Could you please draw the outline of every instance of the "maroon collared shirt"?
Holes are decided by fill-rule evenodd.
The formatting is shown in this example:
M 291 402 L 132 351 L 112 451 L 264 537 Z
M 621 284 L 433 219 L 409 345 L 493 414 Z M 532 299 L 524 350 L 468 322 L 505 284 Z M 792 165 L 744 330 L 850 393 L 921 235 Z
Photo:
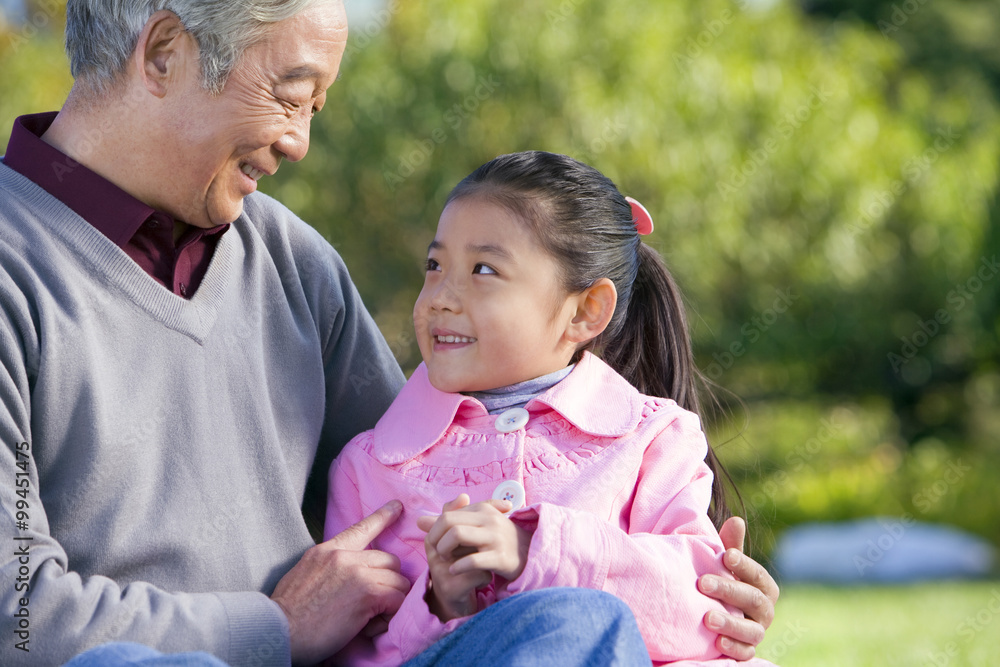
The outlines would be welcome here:
M 76 162 L 41 139 L 56 117 L 57 111 L 18 117 L 15 121 L 3 162 L 44 189 L 105 235 L 118 246 L 155 280 L 179 296 L 190 298 L 198 288 L 212 258 L 219 238 L 229 228 L 228 224 L 206 229 L 189 226 L 175 243 L 173 237 L 175 220 L 166 213 L 155 210 L 88 168 Z

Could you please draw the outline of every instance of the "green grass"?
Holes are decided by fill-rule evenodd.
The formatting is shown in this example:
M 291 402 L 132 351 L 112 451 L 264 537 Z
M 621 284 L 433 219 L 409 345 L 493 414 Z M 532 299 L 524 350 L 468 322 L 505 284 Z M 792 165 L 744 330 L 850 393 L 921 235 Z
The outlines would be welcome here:
M 840 588 L 797 585 L 783 586 L 774 622 L 757 654 L 784 667 L 847 667 L 928 666 L 948 667 L 1000 665 L 1000 581 L 939 582 L 902 586 Z

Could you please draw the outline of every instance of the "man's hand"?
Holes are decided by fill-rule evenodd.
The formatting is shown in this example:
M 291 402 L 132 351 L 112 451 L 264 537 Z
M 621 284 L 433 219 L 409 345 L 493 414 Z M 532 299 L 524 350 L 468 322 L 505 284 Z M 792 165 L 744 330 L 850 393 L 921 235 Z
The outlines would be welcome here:
M 377 511 L 325 542 L 308 549 L 298 563 L 279 581 L 271 598 L 281 607 L 289 621 L 292 663 L 312 664 L 323 660 L 343 647 L 375 617 L 396 613 L 410 587 L 409 581 L 400 574 L 400 563 L 396 555 L 365 549 L 380 533 L 397 520 L 403 508 L 398 501 L 392 501 Z
M 723 524 L 720 534 L 723 544 L 727 549 L 723 561 L 738 581 L 734 582 L 715 575 L 703 575 L 698 582 L 700 591 L 706 595 L 740 609 L 746 615 L 745 619 L 713 611 L 706 614 L 704 620 L 706 627 L 720 635 L 715 642 L 718 650 L 729 657 L 739 660 L 747 660 L 755 656 L 755 647 L 763 640 L 766 628 L 770 626 L 774 616 L 774 607 L 780 594 L 777 584 L 764 567 L 742 553 L 746 527 L 741 517 L 731 517 Z

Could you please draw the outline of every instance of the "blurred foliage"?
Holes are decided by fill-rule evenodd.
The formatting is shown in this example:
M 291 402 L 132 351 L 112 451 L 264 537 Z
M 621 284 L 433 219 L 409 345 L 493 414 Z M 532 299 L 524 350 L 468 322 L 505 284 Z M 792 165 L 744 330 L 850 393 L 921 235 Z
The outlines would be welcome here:
M 63 49 L 63 30 L 65 22 L 65 3 L 49 2 L 32 6 L 28 11 L 23 23 L 11 24 L 0 10 L 0 129 L 0 153 L 5 152 L 10 127 L 17 115 L 59 109 L 73 83 Z
M 1000 465 L 1000 318 L 995 256 L 1000 253 L 998 55 L 999 12 L 991 2 L 873 2 L 822 0 L 803 2 L 600 0 L 430 0 L 395 3 L 353 24 L 340 79 L 313 125 L 311 154 L 261 185 L 315 226 L 337 246 L 405 369 L 420 361 L 410 330 L 410 308 L 422 282 L 421 265 L 447 191 L 475 167 L 500 153 L 536 148 L 570 154 L 599 168 L 652 211 L 658 231 L 646 239 L 663 254 L 686 292 L 699 366 L 714 380 L 746 401 L 733 422 L 716 424 L 713 434 L 745 497 L 760 546 L 768 547 L 774 530 L 798 521 L 908 512 L 921 519 L 956 523 L 1000 543 L 1000 491 L 994 481 Z M 7 128 L 15 115 L 58 105 L 69 84 L 59 34 L 45 31 L 14 47 L 0 34 L 0 122 Z

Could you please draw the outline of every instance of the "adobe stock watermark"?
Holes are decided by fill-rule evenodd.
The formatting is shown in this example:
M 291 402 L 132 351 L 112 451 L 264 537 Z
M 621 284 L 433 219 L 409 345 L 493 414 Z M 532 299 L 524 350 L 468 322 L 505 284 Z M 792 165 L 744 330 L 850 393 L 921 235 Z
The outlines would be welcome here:
M 97 121 L 93 127 L 75 134 L 69 139 L 71 152 L 85 161 L 94 156 L 106 140 L 108 135 L 118 128 L 118 120 L 124 113 L 137 111 L 144 100 L 144 95 L 137 88 L 129 87 L 123 95 L 116 98 L 116 103 L 122 107 L 120 112 L 113 114 L 105 114 Z M 61 154 L 57 160 L 53 160 L 50 164 L 53 174 L 60 183 L 70 174 L 80 167 L 80 163 L 67 155 Z
M 902 368 L 917 356 L 924 347 L 943 330 L 944 326 L 951 322 L 954 313 L 961 311 L 968 304 L 973 301 L 977 293 L 1000 272 L 1000 267 L 996 255 L 989 257 L 981 257 L 978 269 L 964 283 L 958 284 L 947 293 L 945 306 L 936 310 L 932 317 L 921 321 L 911 334 L 900 338 L 902 344 L 897 352 L 889 352 L 887 358 L 894 372 L 900 373 Z
M 414 143 L 401 159 L 395 169 L 383 169 L 383 178 L 392 193 L 430 159 L 437 147 L 446 142 L 452 132 L 456 132 L 479 109 L 480 105 L 494 95 L 503 82 L 494 74 L 478 77 L 475 88 L 462 100 L 452 105 L 442 116 L 444 125 L 434 129 L 427 138 Z
M 363 27 L 357 27 L 353 25 L 350 28 L 348 42 L 343 58 L 347 61 L 368 47 L 377 36 L 383 32 L 388 26 L 401 7 L 399 0 L 389 0 L 385 7 L 377 11 L 364 23 Z
M 785 657 L 789 650 L 798 644 L 805 635 L 808 629 L 802 625 L 800 619 L 796 619 L 789 623 L 775 643 L 768 645 L 765 657 L 769 660 L 778 661 Z
M 868 539 L 866 552 L 854 556 L 853 562 L 859 574 L 863 576 L 866 570 L 882 560 L 887 552 L 891 550 L 904 536 L 907 528 L 915 524 L 916 520 L 911 514 L 905 513 L 898 520 L 894 519 L 878 518 L 877 521 L 884 531 L 875 539 Z
M 727 179 L 718 181 L 716 185 L 722 200 L 726 201 L 730 195 L 735 194 L 763 167 L 778 150 L 782 144 L 786 142 L 812 118 L 814 112 L 826 104 L 831 97 L 830 93 L 817 86 L 811 86 L 811 95 L 793 110 L 785 113 L 776 128 L 773 135 L 768 137 L 758 148 L 749 151 L 741 164 L 731 168 Z
M 960 637 L 958 641 L 950 641 L 944 646 L 943 650 L 930 653 L 927 658 L 928 663 L 938 667 L 947 667 L 960 654 L 962 642 L 966 644 L 974 640 L 977 635 L 991 628 L 1000 612 L 1000 589 L 992 588 L 988 601 L 974 614 L 967 615 L 955 628 L 954 635 Z M 996 630 L 992 630 L 993 637 L 997 634 Z
M 901 169 L 901 178 L 896 179 L 885 188 L 879 191 L 859 208 L 859 221 L 847 227 L 853 236 L 868 230 L 878 220 L 882 219 L 902 195 L 928 172 L 941 156 L 952 148 L 961 136 L 950 127 L 938 130 L 933 144 L 920 154 L 905 161 Z
M 956 485 L 963 479 L 966 474 L 972 470 L 971 466 L 964 464 L 960 458 L 954 461 L 949 461 L 945 471 L 941 477 L 932 484 L 922 489 L 912 497 L 913 504 L 921 513 L 926 514 Z
M 800 489 L 788 472 L 801 472 L 822 450 L 826 444 L 844 429 L 845 425 L 836 421 L 835 416 L 828 418 L 820 418 L 820 425 L 815 435 L 797 446 L 786 455 L 783 466 L 773 475 L 768 477 L 759 491 L 755 492 L 750 498 L 751 505 L 755 507 L 761 507 L 769 498 L 773 499 L 779 491 L 789 486 L 796 491 Z
M 877 26 L 883 36 L 887 39 L 894 33 L 899 31 L 905 24 L 927 4 L 928 0 L 904 0 L 904 2 L 892 5 L 892 9 L 888 21 L 884 19 L 878 21 Z
M 555 26 L 564 22 L 578 10 L 579 6 L 586 0 L 563 0 L 558 7 L 554 9 L 550 9 L 546 11 L 546 17 L 550 26 Z
M 717 380 L 734 365 L 735 361 L 745 354 L 749 346 L 757 342 L 778 320 L 800 297 L 790 288 L 784 290 L 774 289 L 776 297 L 771 306 L 748 320 L 740 328 L 741 337 L 731 342 L 724 352 L 712 354 L 714 361 L 703 370 L 710 379 Z
M 33 4 L 29 9 L 35 10 L 26 12 L 19 30 L 8 35 L 10 47 L 16 53 L 20 48 L 39 35 L 41 31 L 49 27 L 66 3 L 53 0 L 45 0 Z
M 377 380 L 381 381 L 390 375 L 391 370 L 384 361 L 367 357 L 360 370 L 352 373 L 348 379 L 357 396 L 361 395 L 364 389 Z M 410 348 L 416 337 L 411 328 L 403 331 L 388 344 L 393 357 L 397 363 L 409 354 Z
M 584 163 L 592 162 L 594 158 L 609 149 L 617 147 L 628 128 L 627 123 L 620 116 L 613 119 L 606 119 L 602 125 L 600 133 L 591 140 L 583 150 L 576 151 Z
M 726 8 L 711 18 L 706 20 L 702 24 L 702 28 L 696 35 L 685 40 L 685 47 L 681 53 L 676 52 L 672 55 L 672 59 L 677 69 L 682 72 L 688 70 L 698 57 L 703 55 L 737 18 L 736 12 L 731 8 Z M 736 0 L 735 5 L 741 11 L 747 8 L 748 0 Z
M 868 539 L 867 550 L 862 554 L 856 555 L 853 561 L 860 575 L 878 562 L 898 543 L 902 540 L 907 528 L 917 523 L 915 517 L 909 513 L 904 513 L 898 520 L 881 518 L 877 519 L 884 532 L 875 539 Z M 971 471 L 971 467 L 964 464 L 960 458 L 949 462 L 940 478 L 930 485 L 922 489 L 913 496 L 913 504 L 921 514 L 926 514 L 954 487 L 959 484 L 966 474 Z

